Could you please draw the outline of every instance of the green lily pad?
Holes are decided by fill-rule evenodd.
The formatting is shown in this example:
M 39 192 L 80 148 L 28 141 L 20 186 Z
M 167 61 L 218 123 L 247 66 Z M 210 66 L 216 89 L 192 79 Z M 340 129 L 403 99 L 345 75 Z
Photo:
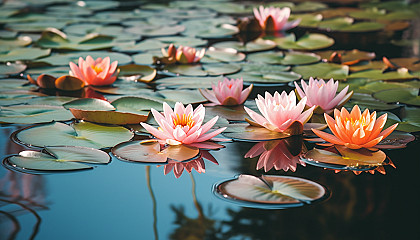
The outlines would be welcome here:
M 320 2 L 316 2 L 306 1 L 308 2 L 303 2 L 295 6 L 291 7 L 292 11 L 295 12 L 310 12 L 322 10 L 328 8 L 328 5 L 324 3 Z
M 221 117 L 230 121 L 245 121 L 245 118 L 248 118 L 249 116 L 244 109 L 243 105 L 235 106 L 218 106 L 220 105 L 216 106 L 206 107 L 206 114 L 208 115 Z
M 107 164 L 110 160 L 110 156 L 104 152 L 96 149 L 83 147 L 61 146 L 55 147 L 46 147 L 45 152 L 31 151 L 28 150 L 20 152 L 19 155 L 14 155 L 7 158 L 7 161 L 15 168 L 19 169 L 20 171 L 24 170 L 45 171 L 66 171 L 75 170 L 90 169 L 93 167 L 82 163 L 103 164 Z
M 81 99 L 77 99 L 64 104 L 63 106 L 67 109 L 74 108 L 84 110 L 108 110 L 110 111 L 115 110 L 115 107 L 108 102 L 103 100 L 90 98 L 85 98 Z
M 64 27 L 67 23 L 63 21 L 62 22 L 59 18 L 52 21 L 40 21 L 28 22 L 10 23 L 6 25 L 6 28 L 9 29 L 20 32 L 33 32 L 38 33 L 36 32 L 41 32 L 49 28 L 53 28 L 60 29 Z
M 313 53 L 295 52 L 287 52 L 286 53 L 280 52 L 267 52 L 248 54 L 247 59 L 253 62 L 273 64 L 293 65 L 297 65 L 308 64 L 317 62 L 321 59 L 318 55 Z
M 204 46 L 206 45 L 208 41 L 198 38 L 193 37 L 177 36 L 167 36 L 165 37 L 158 37 L 153 39 L 153 41 L 159 41 L 161 42 L 166 46 L 170 45 L 168 44 L 173 44 L 176 46 L 180 46 L 180 45 L 184 46 L 195 47 Z M 151 50 L 149 49 L 144 49 L 147 50 Z
M 27 67 L 25 64 L 19 63 L 3 63 L 5 64 L 0 64 L 0 75 L 13 75 L 18 74 L 24 71 Z
M 54 66 L 59 66 L 64 65 L 68 66 L 70 61 L 71 62 L 78 63 L 78 59 L 81 57 L 85 59 L 88 55 L 95 59 L 99 57 L 104 58 L 108 56 L 110 57 L 111 61 L 118 61 L 119 66 L 120 65 L 124 65 L 128 64 L 132 62 L 132 60 L 130 56 L 125 54 L 116 52 L 96 51 L 87 51 L 85 52 L 63 53 L 57 54 L 47 57 L 35 60 L 37 61 L 35 62 L 40 62 L 47 63 Z
M 130 140 L 135 135 L 124 127 L 114 126 L 106 126 L 85 122 L 76 123 L 69 125 L 57 122 L 52 123 L 38 125 L 23 129 L 17 132 L 15 132 L 14 137 L 15 140 L 29 146 L 43 147 L 44 146 L 77 146 L 88 147 L 98 149 L 111 147 L 121 142 Z
M 17 105 L 13 106 L 5 107 L 0 107 L 0 123 L 11 123 L 28 124 L 48 122 L 55 121 L 66 121 L 72 119 L 73 117 L 69 111 L 64 108 L 60 106 L 36 105 Z
M 290 135 L 286 133 L 271 131 L 265 128 L 252 126 L 247 123 L 245 124 L 231 124 L 228 129 L 225 130 L 222 134 L 223 136 L 237 140 L 246 141 L 264 141 L 281 139 L 285 138 L 290 137 Z
M 242 53 L 238 53 L 235 49 L 217 49 L 213 47 L 211 47 L 206 51 L 205 55 L 200 61 L 203 63 L 209 63 L 228 62 L 226 63 L 233 62 L 239 62 L 244 60 L 246 56 Z
M 62 96 L 46 96 L 44 97 L 38 97 L 32 98 L 26 101 L 27 104 L 36 105 L 44 105 L 57 106 L 61 106 L 64 104 L 74 100 L 78 98 Z
M 344 107 L 352 108 L 354 105 L 358 105 L 361 109 L 365 109 L 386 110 L 390 110 L 395 109 L 401 106 L 402 105 L 397 104 L 383 103 L 385 102 L 373 98 L 371 94 L 355 93 L 354 93 L 350 101 L 345 104 Z
M 306 14 L 294 14 L 290 16 L 290 20 L 295 20 L 299 19 L 301 20 L 299 24 L 300 27 L 306 27 L 313 28 L 317 27 L 322 20 L 323 19 L 323 15 L 321 14 L 308 13 Z
M 112 153 L 119 159 L 127 161 L 135 162 L 150 163 L 165 163 L 169 159 L 180 161 L 185 161 L 191 159 L 195 157 L 199 154 L 199 149 L 181 144 L 176 146 L 168 146 L 167 148 L 161 149 L 160 144 L 156 141 L 132 141 L 119 144 L 112 149 Z
M 397 89 L 390 89 L 377 92 L 373 94 L 373 97 L 377 99 L 385 102 L 388 103 L 398 102 L 416 106 L 420 106 L 420 102 L 419 89 L 417 88 L 401 88 Z
M 136 64 L 145 65 L 152 65 L 154 62 L 153 58 L 157 55 L 152 53 L 146 52 L 148 53 L 141 53 L 133 55 L 132 56 L 133 60 Z
M 27 91 L 21 90 L 18 90 L 14 91 L 1 91 L 0 94 L 0 106 L 5 106 L 25 103 L 29 100 L 35 97 L 40 96 L 44 96 L 46 95 L 36 92 Z
M 28 36 L 19 36 L 19 37 L 12 39 L 0 39 L 0 52 L 7 51 L 17 48 L 26 46 L 32 43 L 32 38 L 31 38 Z
M 399 20 L 410 20 L 415 18 L 419 15 L 414 11 L 410 9 L 402 10 L 398 10 L 388 13 L 383 9 L 373 8 L 369 8 L 371 9 L 367 9 L 358 11 L 351 12 L 349 15 L 354 18 L 359 19 L 383 20 L 390 20 L 394 21 Z
M 362 22 L 354 23 L 354 19 L 347 17 L 338 17 L 340 18 L 329 19 L 322 21 L 318 26 L 318 28 L 323 29 L 325 29 L 329 31 L 350 32 L 364 32 L 379 31 L 384 29 L 386 25 L 378 22 Z
M 352 65 L 364 60 L 370 60 L 374 59 L 376 55 L 374 54 L 376 53 L 372 52 L 361 51 L 357 49 L 354 49 L 350 51 L 340 50 L 330 50 L 317 52 L 317 54 L 321 56 L 321 58 L 325 60 L 326 61 L 330 61 L 331 56 L 335 53 L 340 54 L 341 58 L 340 59 L 342 64 L 348 65 Z
M 218 48 L 232 48 L 238 50 L 236 51 L 245 52 L 251 52 L 268 50 L 272 49 L 276 47 L 276 44 L 272 41 L 259 38 L 251 42 L 249 42 L 244 45 L 243 43 L 239 42 L 230 41 L 224 42 L 220 42 L 213 45 L 213 47 Z
M 36 44 L 44 48 L 62 49 L 77 50 L 87 51 L 92 50 L 96 50 L 110 48 L 114 46 L 113 37 L 96 34 L 89 34 L 84 37 L 67 35 L 57 29 L 48 29 L 42 33 L 41 37 Z
M 132 113 L 143 113 L 146 111 L 150 111 L 151 107 L 152 108 L 158 111 L 163 111 L 162 102 L 150 99 L 138 97 L 122 97 L 115 100 L 111 103 L 116 109 L 118 111 Z
M 36 90 L 36 88 L 32 85 L 27 85 L 30 83 L 27 81 L 28 80 L 8 78 L 10 79 L 0 79 L 0 89 L 1 89 L 4 91 L 27 90 Z
M 321 167 L 326 168 L 341 170 L 363 171 L 375 169 L 377 167 L 383 165 L 386 158 L 386 154 L 380 150 L 376 151 L 372 151 L 363 148 L 354 150 L 343 146 L 338 145 L 334 145 L 334 146 L 323 150 L 314 148 L 306 153 L 302 156 L 302 160 L 309 164 Z
M 146 65 L 142 65 L 130 64 L 131 65 L 127 65 L 119 67 L 120 71 L 119 76 L 119 78 L 127 80 L 136 81 L 149 82 L 153 80 L 156 76 L 157 72 L 156 69 Z
M 406 68 L 401 68 L 396 71 L 384 72 L 381 70 L 374 70 L 376 69 L 356 72 L 349 75 L 348 78 L 365 78 L 373 80 L 398 80 L 413 79 L 416 77 L 412 75 L 411 75 Z
M 306 34 L 299 39 L 297 41 L 294 34 L 291 34 L 284 37 L 276 38 L 272 39 L 277 45 L 280 48 L 284 49 L 303 50 L 314 50 L 319 49 L 326 48 L 333 45 L 334 43 L 334 39 L 330 38 L 325 35 L 321 34 L 314 33 L 310 34 Z
M 196 77 L 180 76 L 178 77 L 172 77 L 162 78 L 155 81 L 155 82 L 158 86 L 158 88 L 182 89 L 203 88 L 211 88 L 212 84 L 216 84 L 220 81 L 222 81 L 225 79 L 222 77 Z
M 301 79 L 301 75 L 294 72 L 280 72 L 273 74 L 259 74 L 255 73 L 239 72 L 239 73 L 227 76 L 230 78 L 243 78 L 243 81 L 249 83 L 260 84 L 264 86 L 269 85 L 283 85 L 296 80 Z
M 194 90 L 160 90 L 158 93 L 162 95 L 166 99 L 173 102 L 180 102 L 184 104 L 184 105 L 189 104 L 205 102 L 208 101 L 201 94 L 197 89 Z
M 211 64 L 174 64 L 165 66 L 164 69 L 169 72 L 183 75 L 188 76 L 197 76 L 216 75 L 231 74 L 239 71 L 241 68 L 239 65 L 222 63 L 215 63 Z
M 416 132 L 420 131 L 420 112 L 419 108 L 413 107 L 404 107 L 401 111 L 401 119 L 396 115 L 390 112 L 387 113 L 388 115 L 387 121 L 384 127 L 385 128 L 386 128 L 396 123 L 398 123 L 396 130 L 406 132 Z
M 325 187 L 319 184 L 302 178 L 286 176 L 264 175 L 260 178 L 249 175 L 242 174 L 236 179 L 225 181 L 216 185 L 215 188 L 216 193 L 222 198 L 242 204 L 246 203 L 246 206 L 269 208 L 287 208 L 303 206 L 305 204 L 310 204 L 315 201 L 323 199 L 328 193 Z
M 184 31 L 185 27 L 181 25 L 167 26 L 161 26 L 159 27 L 147 25 L 141 25 L 143 26 L 138 26 L 126 28 L 125 31 L 130 33 L 142 35 L 141 36 L 155 37 L 158 36 L 166 36 L 175 35 Z
M 49 55 L 51 51 L 50 49 L 43 49 L 37 48 L 31 47 L 33 48 L 17 48 L 13 49 L 5 54 L 0 54 L 0 62 L 14 61 L 21 60 L 32 60 Z
M 299 66 L 292 67 L 292 71 L 302 75 L 303 79 L 309 79 L 309 77 L 327 79 L 334 78 L 335 80 L 340 79 L 344 79 L 348 77 L 349 71 L 349 67 L 345 65 L 341 65 L 337 64 L 320 62 L 315 64 Z

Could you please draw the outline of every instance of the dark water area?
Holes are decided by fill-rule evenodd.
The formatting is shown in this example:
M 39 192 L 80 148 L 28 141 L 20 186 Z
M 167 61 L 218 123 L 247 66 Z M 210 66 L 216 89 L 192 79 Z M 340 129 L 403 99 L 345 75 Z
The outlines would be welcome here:
M 383 150 L 396 167 L 384 166 L 386 174 L 364 172 L 357 175 L 350 171 L 339 172 L 310 165 L 297 165 L 296 171 L 270 170 L 266 172 L 262 169 L 256 170 L 258 157 L 248 158 L 244 157 L 255 143 L 236 141 L 224 143 L 225 148 L 210 152 L 218 164 L 205 159 L 205 172 L 199 174 L 194 168 L 190 174 L 185 169 L 178 179 L 174 174 L 174 170 L 164 175 L 164 166 L 128 162 L 119 160 L 107 150 L 112 158 L 110 164 L 97 166 L 92 170 L 45 174 L 27 174 L 0 167 L 0 240 L 15 239 L 185 239 L 349 239 L 420 239 L 420 182 L 418 178 L 420 166 L 418 131 L 415 140 L 402 149 Z M 213 192 L 214 184 L 240 174 L 259 176 L 264 174 L 301 177 L 321 184 L 328 189 L 330 196 L 321 202 L 289 209 L 262 209 L 245 207 L 222 199 Z M 380 31 L 365 33 L 339 33 L 303 28 L 292 30 L 298 37 L 309 31 L 322 33 L 335 39 L 335 44 L 326 50 L 348 50 L 357 49 L 376 53 L 376 59 L 407 57 L 419 57 L 419 46 L 400 47 L 390 43 L 390 39 L 397 40 L 420 40 L 420 18 L 410 20 L 410 27 L 401 31 L 395 31 L 391 37 Z M 0 128 L 0 151 L 2 159 L 12 154 L 16 154 L 29 148 L 13 142 L 10 137 L 14 131 L 30 125 L 2 124 Z M 266 91 L 272 92 L 293 89 L 292 85 L 276 86 L 256 86 L 249 99 Z M 120 1 L 119 11 L 129 11 L 151 2 Z M 305 142 L 305 148 L 312 149 L 314 144 Z M 221 40 L 209 40 L 208 46 Z M 42 12 L 42 6 L 32 10 Z M 345 6 L 357 6 L 356 2 Z M 163 73 L 156 78 L 167 77 Z

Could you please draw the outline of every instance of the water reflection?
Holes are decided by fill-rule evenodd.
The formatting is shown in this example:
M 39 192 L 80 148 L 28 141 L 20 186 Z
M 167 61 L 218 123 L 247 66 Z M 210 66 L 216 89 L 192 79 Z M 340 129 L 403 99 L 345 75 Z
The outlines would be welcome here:
M 189 173 L 191 173 L 192 169 L 194 169 L 199 173 L 204 173 L 205 171 L 205 163 L 204 159 L 206 159 L 217 165 L 218 165 L 218 163 L 216 159 L 210 154 L 208 150 L 200 150 L 199 157 L 195 159 L 187 161 L 181 162 L 175 160 L 169 159 L 168 158 L 168 163 L 164 165 L 164 173 L 165 175 L 173 171 L 176 178 L 179 178 L 182 174 L 184 170 L 184 169 Z
M 46 205 L 47 205 L 45 198 L 46 194 L 45 187 L 45 181 L 42 176 L 36 175 L 22 174 L 9 171 L 0 181 L 0 229 L 4 236 L 9 236 L 5 239 L 15 239 L 21 228 L 18 217 L 20 215 L 29 213 L 35 217 L 36 221 L 33 226 L 33 229 L 29 239 L 33 239 L 37 234 L 41 223 L 41 219 L 36 210 L 48 209 Z
M 296 169 L 298 164 L 305 166 L 305 164 L 299 157 L 304 150 L 305 149 L 302 136 L 295 136 L 284 139 L 261 142 L 256 144 L 245 154 L 244 158 L 251 158 L 255 157 L 260 156 L 256 167 L 257 170 L 263 168 L 266 173 L 274 167 L 275 170 L 281 170 L 288 171 L 289 169 L 294 172 Z

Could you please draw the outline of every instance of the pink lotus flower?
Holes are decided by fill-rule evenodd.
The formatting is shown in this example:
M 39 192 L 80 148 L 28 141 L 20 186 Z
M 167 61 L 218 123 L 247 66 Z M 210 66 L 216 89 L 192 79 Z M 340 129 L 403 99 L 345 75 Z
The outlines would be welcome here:
M 91 56 L 87 56 L 86 61 L 81 57 L 79 58 L 78 67 L 74 62 L 70 62 L 71 73 L 70 74 L 84 81 L 86 85 L 93 85 L 98 86 L 109 85 L 115 82 L 116 79 L 119 72 L 117 69 L 118 62 L 116 61 L 110 63 L 110 57 L 101 58 L 97 58 L 95 61 Z
M 334 111 L 334 119 L 327 114 L 324 114 L 325 119 L 330 129 L 334 135 L 329 134 L 315 129 L 311 129 L 314 133 L 323 139 L 333 144 L 343 145 L 351 149 L 369 148 L 373 147 L 388 136 L 397 126 L 399 124 L 395 124 L 383 131 L 382 131 L 387 119 L 387 114 L 383 114 L 376 120 L 376 111 L 370 114 L 368 108 L 362 114 L 358 105 L 355 105 L 350 113 L 343 107 L 340 111 L 336 109 Z
M 290 18 L 291 9 L 287 7 L 283 8 L 279 8 L 271 7 L 265 8 L 262 6 L 260 6 L 259 9 L 255 8 L 253 9 L 255 18 L 257 19 L 260 25 L 266 32 L 283 31 L 296 27 L 300 23 L 300 19 L 294 21 L 288 22 L 289 16 Z
M 300 98 L 307 97 L 306 105 L 310 107 L 315 106 L 319 106 L 322 110 L 322 112 L 330 112 L 336 107 L 340 107 L 346 103 L 351 97 L 353 93 L 353 91 L 347 94 L 349 86 L 346 86 L 340 93 L 336 95 L 337 90 L 338 86 L 338 81 L 331 79 L 326 83 L 323 79 L 317 80 L 310 77 L 309 81 L 309 85 L 303 80 L 301 80 L 302 90 L 296 82 L 294 82 L 296 89 L 297 93 Z
M 256 124 L 266 128 L 272 131 L 281 132 L 285 131 L 293 122 L 298 121 L 304 125 L 311 117 L 313 112 L 314 106 L 303 112 L 307 99 L 306 97 L 302 98 L 298 104 L 296 104 L 296 96 L 293 90 L 288 96 L 284 90 L 281 95 L 277 92 L 275 92 L 273 97 L 269 92 L 265 92 L 265 99 L 260 94 L 256 100 L 257 107 L 263 116 L 246 107 L 244 107 L 246 111 L 249 115 L 256 123 Z
M 245 158 L 252 158 L 260 155 L 256 168 L 258 170 L 264 167 L 264 171 L 267 172 L 273 168 L 273 167 L 277 170 L 283 169 L 284 171 L 288 171 L 289 169 L 294 172 L 296 170 L 297 164 L 304 166 L 306 166 L 304 162 L 300 159 L 299 154 L 295 156 L 290 152 L 288 145 L 287 140 L 277 140 L 273 141 L 265 142 L 260 142 L 255 145 L 246 153 Z
M 212 102 L 209 106 L 220 105 L 232 106 L 242 104 L 247 98 L 252 90 L 253 86 L 252 84 L 247 88 L 243 91 L 243 82 L 242 78 L 240 79 L 231 79 L 225 78 L 223 82 L 219 81 L 217 85 L 212 84 L 212 90 L 203 89 L 199 89 L 202 95 L 208 100 Z
M 198 50 L 194 48 L 186 46 L 180 46 L 177 48 L 172 44 L 169 45 L 167 52 L 164 47 L 161 49 L 164 57 L 168 58 L 168 60 L 176 59 L 177 62 L 184 64 L 191 63 L 195 63 L 199 62 L 204 55 L 205 53 L 205 49 Z
M 175 177 L 178 178 L 183 174 L 184 169 L 189 173 L 191 173 L 192 169 L 194 169 L 199 173 L 204 173 L 205 171 L 205 165 L 204 158 L 209 160 L 217 165 L 218 165 L 218 163 L 216 159 L 207 151 L 200 150 L 200 154 L 201 154 L 200 158 L 186 162 L 180 162 L 173 160 L 169 159 L 167 164 L 164 165 L 164 174 L 166 175 L 173 170 Z
M 151 111 L 156 121 L 161 126 L 157 129 L 145 123 L 140 123 L 145 129 L 157 138 L 170 145 L 189 144 L 204 142 L 216 136 L 226 129 L 226 127 L 221 128 L 206 134 L 217 121 L 218 116 L 214 117 L 208 122 L 202 126 L 205 114 L 205 108 L 200 104 L 194 111 L 190 103 L 186 108 L 181 102 L 176 102 L 174 110 L 165 102 L 163 104 L 164 113 L 162 114 L 152 108 Z

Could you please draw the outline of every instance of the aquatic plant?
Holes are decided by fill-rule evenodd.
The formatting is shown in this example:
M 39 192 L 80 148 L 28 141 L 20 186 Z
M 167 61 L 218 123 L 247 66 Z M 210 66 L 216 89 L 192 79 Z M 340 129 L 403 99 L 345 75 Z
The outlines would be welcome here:
M 87 56 L 85 61 L 82 57 L 79 58 L 78 65 L 72 62 L 69 63 L 71 70 L 71 75 L 76 77 L 84 81 L 86 85 L 93 85 L 98 86 L 109 85 L 115 82 L 116 79 L 119 72 L 118 68 L 117 70 L 118 61 L 113 61 L 115 62 L 110 63 L 110 57 L 100 58 L 100 57 L 95 60 L 90 56 Z

